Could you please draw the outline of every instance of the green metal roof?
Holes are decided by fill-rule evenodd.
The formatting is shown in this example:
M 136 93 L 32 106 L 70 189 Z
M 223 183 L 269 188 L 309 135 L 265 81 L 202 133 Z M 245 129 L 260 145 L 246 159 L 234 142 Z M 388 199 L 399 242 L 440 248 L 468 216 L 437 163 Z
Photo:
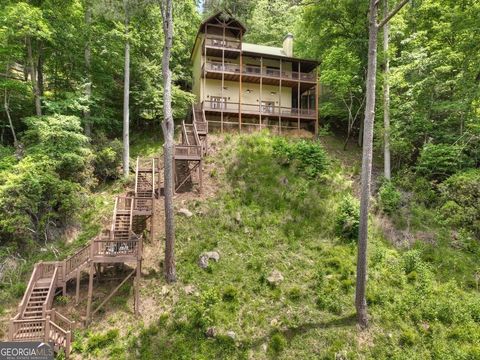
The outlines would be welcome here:
M 246 52 L 249 52 L 262 54 L 274 56 L 287 57 L 287 56 L 281 47 L 276 47 L 247 43 L 243 42 L 242 45 L 242 50 Z

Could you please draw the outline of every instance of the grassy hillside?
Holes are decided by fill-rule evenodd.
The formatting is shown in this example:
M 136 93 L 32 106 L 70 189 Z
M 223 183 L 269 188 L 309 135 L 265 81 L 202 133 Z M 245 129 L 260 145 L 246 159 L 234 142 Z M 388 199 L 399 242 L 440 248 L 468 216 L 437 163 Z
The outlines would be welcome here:
M 179 282 L 171 286 L 164 283 L 161 271 L 150 270 L 143 281 L 142 302 L 157 309 L 148 315 L 145 304 L 141 320 L 135 319 L 127 307 L 105 315 L 105 320 L 78 334 L 75 351 L 79 358 L 174 359 L 348 359 L 364 358 L 387 359 L 474 359 L 480 357 L 480 299 L 475 274 L 475 254 L 454 249 L 442 234 L 434 244 L 420 241 L 406 248 L 395 248 L 383 235 L 377 218 L 373 216 L 370 231 L 368 301 L 372 324 L 368 331 L 360 332 L 355 325 L 353 301 L 354 297 L 356 252 L 355 236 L 358 206 L 353 194 L 353 178 L 346 167 L 328 157 L 321 145 L 298 141 L 286 141 L 263 133 L 246 136 L 226 136 L 213 145 L 222 149 L 209 158 L 209 177 L 220 183 L 218 195 L 206 201 L 191 201 L 185 205 L 195 214 L 190 218 L 177 216 L 177 266 Z M 198 266 L 199 255 L 208 251 L 216 251 L 221 255 L 218 262 L 211 260 L 205 270 Z M 281 273 L 283 280 L 274 285 L 268 280 L 274 270 Z

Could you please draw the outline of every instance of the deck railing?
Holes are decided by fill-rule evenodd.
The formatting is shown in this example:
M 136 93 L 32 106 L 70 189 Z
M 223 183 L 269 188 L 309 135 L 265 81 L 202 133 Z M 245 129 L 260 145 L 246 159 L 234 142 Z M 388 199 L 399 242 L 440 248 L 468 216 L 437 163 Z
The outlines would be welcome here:
M 316 118 L 316 109 L 302 109 L 283 107 L 271 104 L 265 104 L 261 105 L 257 104 L 245 104 L 241 103 L 241 112 L 251 114 L 261 114 L 267 116 L 269 115 L 274 116 L 297 117 L 306 118 Z M 239 112 L 239 102 L 226 102 L 210 101 L 208 100 L 204 102 L 204 109 L 208 111 L 214 111 Z
M 129 240 L 113 240 L 109 238 L 103 237 L 98 237 L 93 240 L 92 247 L 92 256 L 95 257 L 97 256 L 108 257 L 122 256 L 137 257 L 141 255 L 142 242 L 142 238 L 137 236 L 132 233 Z
M 211 36 L 207 36 L 205 40 L 205 45 L 208 47 L 223 48 L 236 50 L 240 50 L 241 48 L 241 43 L 239 39 L 230 38 L 226 38 Z
M 202 155 L 202 147 L 199 145 L 175 145 L 175 157 L 179 158 L 186 157 L 196 157 L 200 158 Z
M 309 73 L 290 71 L 284 70 L 274 69 L 252 65 L 243 65 L 241 69 L 239 64 L 232 64 L 217 62 L 210 61 L 205 64 L 205 68 L 207 71 L 214 72 L 240 74 L 246 75 L 261 76 L 277 78 L 281 78 L 285 80 L 299 80 L 303 81 L 316 82 L 316 72 L 307 72 Z

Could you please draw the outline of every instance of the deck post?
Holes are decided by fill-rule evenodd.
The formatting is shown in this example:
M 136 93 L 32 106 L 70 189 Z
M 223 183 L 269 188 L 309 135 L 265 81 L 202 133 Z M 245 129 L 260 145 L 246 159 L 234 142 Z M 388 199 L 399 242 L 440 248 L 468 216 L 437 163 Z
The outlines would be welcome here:
M 260 129 L 261 131 L 262 127 L 262 103 L 263 85 L 263 58 L 261 55 L 260 60 L 260 85 L 259 104 L 259 119 L 260 125 L 259 123 Z
M 283 70 L 283 66 L 282 59 L 280 59 L 280 70 L 279 89 L 279 114 L 278 112 L 279 120 L 279 128 L 278 133 L 280 134 L 282 133 L 281 129 L 282 123 L 281 117 L 282 107 L 282 84 Z
M 139 285 L 141 274 L 141 260 L 137 260 L 136 273 L 134 284 L 134 293 L 135 291 L 134 300 L 134 312 L 137 317 L 140 314 L 139 291 L 140 283 Z
M 47 315 L 45 318 L 45 322 L 44 337 L 44 341 L 48 343 L 49 342 L 50 334 L 50 315 Z
M 80 283 L 80 269 L 77 269 L 76 280 L 76 291 L 75 300 L 75 304 L 78 305 L 79 301 Z
M 204 161 L 200 160 L 199 165 L 199 176 L 200 190 L 200 194 L 203 194 L 203 162 Z
M 299 131 L 300 129 L 300 117 L 301 99 L 300 88 L 301 72 L 300 74 L 301 69 L 300 64 L 300 60 L 298 63 L 298 75 L 297 83 L 298 81 L 297 94 L 297 127 Z
M 94 265 L 93 261 L 90 261 L 89 278 L 88 296 L 87 307 L 87 323 L 89 323 L 91 319 L 91 308 L 92 304 L 93 288 L 93 279 L 94 269 Z

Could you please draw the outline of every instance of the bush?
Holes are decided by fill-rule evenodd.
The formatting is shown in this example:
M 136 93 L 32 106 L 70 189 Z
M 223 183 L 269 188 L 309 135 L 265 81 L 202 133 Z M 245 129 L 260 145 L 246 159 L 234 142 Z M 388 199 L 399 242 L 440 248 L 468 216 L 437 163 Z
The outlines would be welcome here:
M 274 353 L 278 354 L 279 353 L 285 349 L 286 345 L 286 341 L 285 337 L 281 334 L 280 333 L 276 333 L 271 337 L 270 342 L 270 347 Z
M 431 180 L 442 181 L 458 171 L 472 164 L 471 160 L 465 154 L 462 147 L 456 145 L 440 144 L 427 144 L 422 148 L 416 167 L 417 173 Z
M 443 204 L 440 210 L 440 213 L 443 219 L 447 224 L 455 226 L 464 226 L 480 235 L 480 169 L 472 169 L 467 171 L 458 173 L 450 177 L 439 186 L 441 196 L 441 200 Z
M 22 138 L 26 146 L 26 153 L 31 156 L 37 158 L 48 157 L 55 170 L 61 179 L 76 182 L 86 186 L 90 186 L 94 185 L 93 178 L 93 169 L 92 164 L 93 156 L 89 146 L 88 138 L 83 134 L 80 119 L 74 116 L 52 115 L 51 116 L 35 117 L 27 118 L 25 121 L 28 127 Z
M 98 349 L 104 348 L 114 343 L 117 338 L 118 338 L 119 334 L 119 329 L 112 329 L 103 334 L 91 334 L 88 339 L 85 350 L 86 350 L 86 353 L 91 353 Z
M 360 209 L 358 200 L 351 195 L 347 195 L 342 201 L 340 205 L 336 220 L 335 230 L 338 236 L 348 240 L 355 240 L 358 238 L 359 222 Z
M 73 217 L 77 209 L 81 207 L 81 197 L 82 189 L 79 185 L 69 181 L 60 179 L 55 170 L 56 166 L 51 160 L 45 157 L 38 157 L 34 158 L 27 156 L 14 166 L 5 179 L 4 183 L 0 185 L 0 213 L 9 215 L 0 218 L 0 236 L 4 235 L 6 239 L 23 242 L 29 239 L 45 239 L 45 235 L 49 235 L 49 228 L 62 226 Z
M 327 157 L 323 148 L 319 143 L 303 140 L 295 142 L 290 142 L 283 138 L 275 138 L 273 145 L 273 154 L 284 164 L 292 164 L 302 173 L 303 173 L 308 177 L 312 178 L 321 173 L 327 168 Z
M 390 215 L 394 213 L 400 206 L 401 196 L 400 192 L 397 190 L 391 181 L 387 181 L 382 184 L 379 190 L 378 196 L 379 200 L 380 210 L 385 213 Z
M 116 139 L 109 141 L 104 138 L 94 146 L 94 173 L 97 178 L 102 181 L 117 179 L 120 175 L 120 166 L 122 159 L 122 152 L 123 146 L 120 140 Z

